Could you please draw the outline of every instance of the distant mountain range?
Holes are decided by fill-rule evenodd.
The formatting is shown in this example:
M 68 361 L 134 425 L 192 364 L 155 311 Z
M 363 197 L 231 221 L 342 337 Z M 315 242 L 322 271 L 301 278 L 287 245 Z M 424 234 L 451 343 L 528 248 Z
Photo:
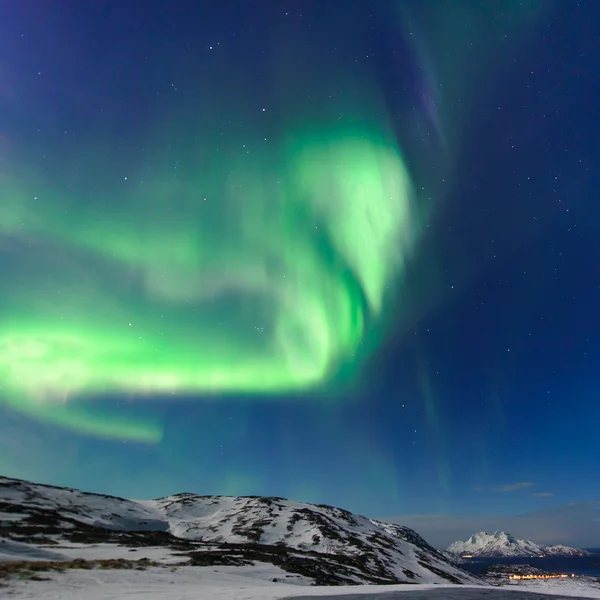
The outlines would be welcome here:
M 0 477 L 0 561 L 62 561 L 111 560 L 141 568 L 151 560 L 155 565 L 204 566 L 247 566 L 267 563 L 277 568 L 286 582 L 302 581 L 322 585 L 416 583 L 448 583 L 478 585 L 483 581 L 461 569 L 410 529 L 366 518 L 331 506 L 304 504 L 279 498 L 206 496 L 185 493 L 149 501 L 137 501 Z
M 590 556 L 593 554 L 585 550 L 561 545 L 549 545 L 537 544 L 529 540 L 520 539 L 502 531 L 496 531 L 493 535 L 483 531 L 474 534 L 468 540 L 455 542 L 448 547 L 446 551 L 449 555 L 462 556 L 485 557 L 529 557 L 552 556 Z

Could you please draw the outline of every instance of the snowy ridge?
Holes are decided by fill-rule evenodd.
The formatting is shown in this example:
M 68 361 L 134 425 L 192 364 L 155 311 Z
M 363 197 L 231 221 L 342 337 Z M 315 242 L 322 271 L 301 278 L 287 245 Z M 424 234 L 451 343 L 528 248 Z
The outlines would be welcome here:
M 545 555 L 550 556 L 592 556 L 593 553 L 581 548 L 575 548 L 567 546 L 560 544 L 556 545 L 542 545 L 543 550 Z
M 4 543 L 4 554 L 18 542 L 21 555 L 25 545 L 32 550 L 62 554 L 67 558 L 90 556 L 91 549 L 105 557 L 122 557 L 126 551 L 128 558 L 155 557 L 158 548 L 167 562 L 196 566 L 219 565 L 245 566 L 267 563 L 274 565 L 292 582 L 298 576 L 313 583 L 332 585 L 346 584 L 445 583 L 479 585 L 481 580 L 460 569 L 413 531 L 405 527 L 384 523 L 329 506 L 298 503 L 279 498 L 205 496 L 181 494 L 150 501 L 136 501 L 0 477 L 0 529 L 10 544 Z
M 497 531 L 492 534 L 485 532 L 478 532 L 464 542 L 460 541 L 455 542 L 447 548 L 447 552 L 458 556 L 467 555 L 483 557 L 535 557 L 548 555 L 553 556 L 587 556 L 591 555 L 588 551 L 561 545 L 540 545 L 528 540 L 520 539 L 502 531 Z
M 0 477 L 0 522 L 26 518 L 26 515 L 41 509 L 45 510 L 56 511 L 64 527 L 69 527 L 72 519 L 82 524 L 97 527 L 120 530 L 168 530 L 169 524 L 154 511 L 140 503 L 107 495 L 86 493 L 74 489 L 38 484 L 16 479 Z

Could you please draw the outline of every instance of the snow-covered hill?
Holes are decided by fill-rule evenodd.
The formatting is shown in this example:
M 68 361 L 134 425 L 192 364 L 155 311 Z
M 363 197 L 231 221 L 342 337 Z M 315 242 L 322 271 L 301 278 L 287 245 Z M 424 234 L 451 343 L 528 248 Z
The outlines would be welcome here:
M 593 553 L 581 548 L 575 548 L 567 546 L 560 544 L 556 545 L 542 545 L 543 553 L 547 556 L 593 556 Z
M 279 569 L 291 583 L 297 578 L 322 585 L 404 583 L 434 583 L 479 584 L 480 580 L 460 569 L 409 528 L 377 521 L 329 506 L 304 504 L 278 498 L 205 496 L 181 494 L 150 501 L 136 501 L 0 477 L 0 530 L 6 541 L 0 547 L 0 561 L 11 553 L 20 558 L 47 560 L 48 553 L 66 559 L 142 559 L 180 565 L 246 565 L 270 563 Z
M 541 545 L 528 540 L 520 539 L 502 531 L 496 531 L 495 533 L 479 532 L 473 535 L 466 542 L 460 541 L 455 542 L 447 548 L 447 552 L 458 556 L 467 555 L 483 557 L 527 557 L 550 556 L 586 556 L 591 554 L 587 551 L 562 545 Z

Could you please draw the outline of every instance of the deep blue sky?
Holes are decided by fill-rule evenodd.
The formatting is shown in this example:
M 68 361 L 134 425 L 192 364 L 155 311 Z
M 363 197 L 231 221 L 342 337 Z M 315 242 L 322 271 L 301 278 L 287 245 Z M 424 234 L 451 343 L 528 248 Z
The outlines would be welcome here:
M 277 495 L 337 505 L 372 516 L 417 515 L 470 515 L 464 533 L 482 519 L 494 529 L 494 519 L 600 500 L 599 462 L 600 256 L 599 207 L 600 40 L 593 24 L 600 20 L 597 2 L 543 2 L 526 17 L 517 2 L 465 1 L 450 6 L 443 1 L 222 1 L 209 9 L 196 2 L 6 0 L 0 4 L 0 173 L 8 178 L 33 172 L 54 189 L 106 189 L 105 210 L 119 212 L 110 198 L 114 173 L 140 163 L 140 148 L 153 148 L 176 168 L 190 169 L 189 140 L 218 120 L 222 126 L 274 137 L 304 109 L 323 120 L 353 118 L 338 107 L 347 107 L 346 90 L 331 84 L 342 70 L 347 80 L 377 86 L 389 119 L 389 128 L 403 151 L 416 188 L 422 228 L 401 277 L 396 281 L 380 341 L 350 382 L 292 396 L 164 398 L 133 408 L 118 397 L 89 399 L 117 418 L 128 410 L 151 414 L 166 426 L 159 445 L 100 439 L 53 425 L 0 404 L 0 469 L 7 475 L 128 496 L 147 497 L 179 492 Z M 11 235 L 0 229 L 1 268 L 14 273 L 20 264 L 7 254 Z M 9 192 L 6 178 L 0 179 L 0 215 Z M 283 63 L 285 75 L 274 81 L 268 66 Z M 307 80 L 324 96 L 302 97 Z M 163 147 L 165 129 L 170 132 L 173 147 Z M 74 176 L 80 155 L 91 157 Z M 562 540 L 594 546 L 589 538 Z M 314 70 L 293 69 L 306 60 Z M 268 108 L 268 117 L 258 113 L 262 101 Z M 2 328 L 12 315 L 0 314 Z

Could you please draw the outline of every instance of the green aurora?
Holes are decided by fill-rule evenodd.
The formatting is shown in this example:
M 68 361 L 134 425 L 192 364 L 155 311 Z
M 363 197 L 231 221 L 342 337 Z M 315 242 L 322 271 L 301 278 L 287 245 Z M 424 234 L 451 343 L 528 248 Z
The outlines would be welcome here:
M 383 316 L 386 291 L 398 276 L 414 236 L 410 179 L 397 146 L 378 129 L 366 127 L 322 133 L 290 144 L 280 165 L 260 156 L 236 168 L 180 183 L 167 176 L 132 186 L 107 208 L 103 202 L 80 204 L 66 196 L 37 197 L 13 182 L 6 209 L 0 215 L 0 229 L 14 251 L 21 253 L 22 267 L 14 277 L 3 309 L 12 316 L 0 324 L 0 379 L 6 398 L 17 409 L 98 435 L 152 441 L 161 437 L 156 424 L 129 423 L 87 414 L 82 406 L 70 401 L 103 394 L 178 395 L 226 393 L 275 394 L 317 387 L 358 352 L 372 320 Z
M 217 394 L 282 396 L 324 387 L 341 370 L 356 374 L 367 350 L 376 347 L 390 315 L 404 266 L 416 248 L 429 205 L 416 209 L 414 185 L 373 73 L 338 62 L 318 66 L 308 53 L 301 68 L 294 66 L 295 85 L 279 83 L 278 95 L 288 114 L 281 131 L 261 147 L 257 140 L 246 150 L 244 134 L 231 137 L 218 158 L 193 161 L 185 176 L 174 177 L 173 166 L 148 169 L 141 159 L 115 183 L 100 183 L 101 158 L 90 181 L 70 189 L 27 164 L 4 166 L 1 172 L 0 242 L 9 268 L 3 274 L 5 290 L 0 301 L 0 401 L 27 415 L 94 436 L 149 442 L 161 441 L 162 425 L 156 420 L 99 411 L 85 400 L 119 396 L 140 398 L 197 398 Z M 434 83 L 438 125 L 451 133 L 447 152 L 454 155 L 460 124 L 451 94 L 467 75 L 465 54 L 452 53 L 461 64 L 448 65 L 449 21 L 424 18 L 425 27 L 437 32 L 438 44 L 419 43 L 414 52 L 438 67 L 424 78 Z M 297 89 L 324 87 L 328 77 L 361 94 L 333 101 L 328 114 L 297 114 Z M 199 115 L 204 140 L 219 138 L 209 123 L 219 121 L 228 108 L 220 107 L 214 115 Z M 186 147 L 186 155 L 204 157 L 210 143 L 199 141 Z M 169 141 L 167 134 L 148 150 L 157 154 Z M 410 19 L 402 13 L 400 28 L 412 36 Z M 540 12 L 539 3 L 530 3 L 524 19 Z M 94 146 L 92 138 L 79 141 L 81 149 Z M 89 172 L 94 172 L 93 159 L 83 159 Z M 484 38 L 474 17 L 473 32 Z M 440 4 L 440 19 L 450 9 Z M 292 68 L 282 59 L 281 72 Z M 283 76 L 275 72 L 273 87 Z

